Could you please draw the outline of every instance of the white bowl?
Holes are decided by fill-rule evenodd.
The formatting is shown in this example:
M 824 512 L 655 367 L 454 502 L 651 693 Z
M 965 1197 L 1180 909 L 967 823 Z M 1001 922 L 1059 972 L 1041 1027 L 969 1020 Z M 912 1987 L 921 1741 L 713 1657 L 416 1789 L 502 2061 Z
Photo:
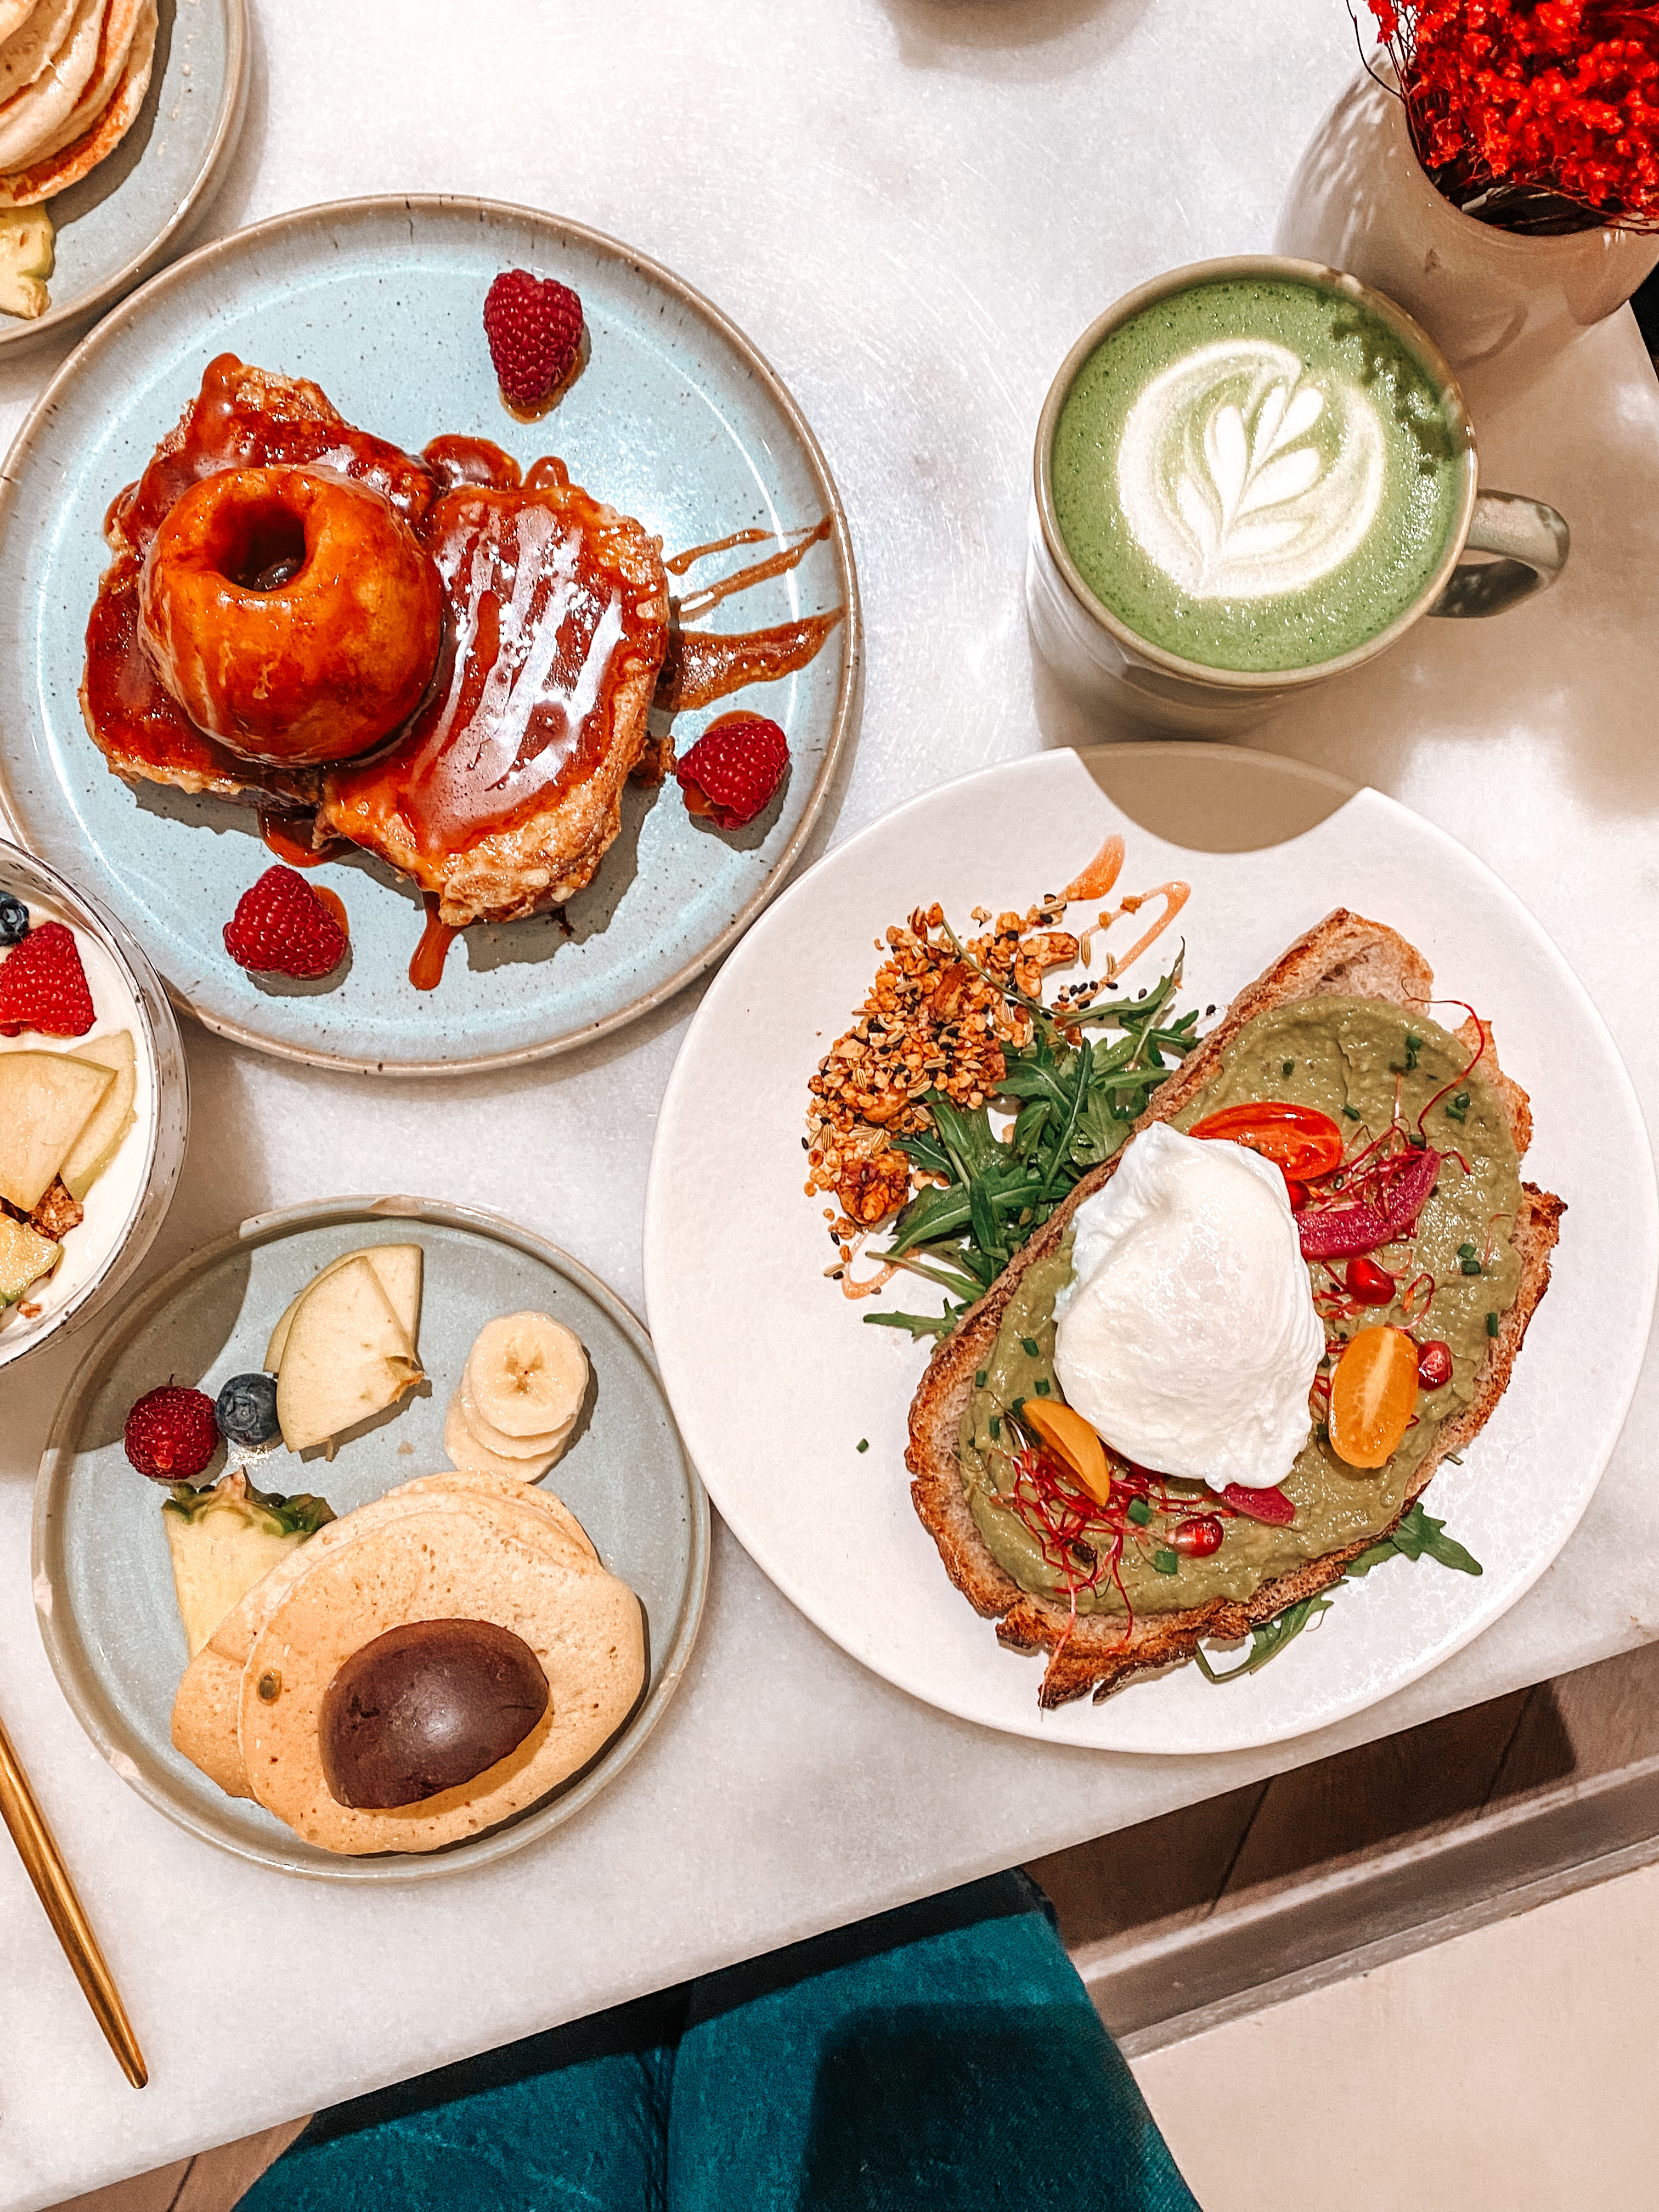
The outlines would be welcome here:
M 129 1028 L 136 1045 L 136 1120 L 117 1154 L 87 1195 L 85 1218 L 64 1239 L 63 1255 L 47 1282 L 14 1306 L 0 1308 L 0 1369 L 22 1358 L 106 1306 L 143 1259 L 161 1224 L 179 1180 L 188 1131 L 188 1079 L 178 1027 L 160 980 L 142 951 L 119 922 L 52 868 L 10 844 L 0 841 L 0 890 L 24 900 L 34 921 L 58 919 L 73 929 L 93 995 L 96 1018 L 91 1036 Z M 0 1038 L 0 1052 L 59 1042 L 25 1033 L 15 1040 Z

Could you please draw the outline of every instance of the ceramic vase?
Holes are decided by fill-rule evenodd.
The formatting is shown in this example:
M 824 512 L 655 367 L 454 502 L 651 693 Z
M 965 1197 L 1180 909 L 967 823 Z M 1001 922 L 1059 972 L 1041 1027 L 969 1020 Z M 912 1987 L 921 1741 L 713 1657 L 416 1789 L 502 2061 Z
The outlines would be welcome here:
M 1541 367 L 1577 336 L 1622 306 L 1659 263 L 1659 236 L 1602 228 L 1555 235 L 1516 234 L 1477 221 L 1445 199 L 1425 173 L 1413 149 L 1391 66 L 1381 57 L 1343 93 L 1316 132 L 1291 182 L 1274 238 L 1277 252 L 1345 270 L 1394 299 L 1425 327 L 1460 373 L 1502 359 L 1506 374 L 1525 376 Z

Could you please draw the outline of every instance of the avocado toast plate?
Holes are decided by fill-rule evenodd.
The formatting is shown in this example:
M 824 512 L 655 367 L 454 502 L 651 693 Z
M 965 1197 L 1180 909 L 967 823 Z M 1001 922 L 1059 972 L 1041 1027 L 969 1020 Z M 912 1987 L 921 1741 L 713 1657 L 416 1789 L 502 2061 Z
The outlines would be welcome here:
M 407 1197 L 343 1199 L 258 1217 L 192 1254 L 130 1300 L 88 1349 L 66 1392 L 44 1449 L 35 1497 L 31 1574 L 40 1629 L 58 1683 L 88 1735 L 125 1781 L 179 1825 L 240 1856 L 282 1870 L 334 1880 L 424 1880 L 490 1863 L 546 1835 L 614 1780 L 644 1741 L 678 1685 L 697 1632 L 707 1577 L 709 1538 L 708 1500 L 684 1453 L 644 1330 L 616 1296 L 578 1263 L 537 1236 L 482 1212 Z M 444 1413 L 479 1328 L 499 1314 L 534 1307 L 566 1323 L 585 1345 L 592 1376 L 574 1437 L 544 1484 L 574 1512 L 605 1565 L 638 1595 L 646 1621 L 647 1675 L 640 1701 L 598 1756 L 538 1804 L 493 1831 L 430 1854 L 348 1857 L 310 1845 L 250 1798 L 228 1796 L 175 1748 L 169 1723 L 188 1656 L 162 1523 L 167 1488 L 137 1474 L 123 1450 L 123 1423 L 131 1403 L 170 1375 L 215 1393 L 230 1376 L 261 1369 L 272 1329 L 291 1299 L 332 1261 L 364 1247 L 416 1243 L 425 1255 L 417 1349 L 428 1383 L 371 1425 L 346 1434 L 331 1461 L 319 1447 L 300 1457 L 277 1444 L 245 1462 L 258 1490 L 322 1493 L 339 1516 L 446 1467 Z
M 1619 1434 L 1646 1344 L 1659 1243 L 1651 1159 L 1631 1085 L 1604 1027 L 1551 942 L 1506 888 L 1457 843 L 1388 799 L 1279 760 L 1218 747 L 1175 744 L 1054 754 L 1010 764 L 929 794 L 852 840 L 796 885 L 728 963 L 691 1026 L 660 1115 L 646 1214 L 646 1283 L 653 1337 L 684 1436 L 721 1510 L 762 1568 L 837 1643 L 899 1686 L 954 1714 L 1044 1741 L 1151 1753 L 1219 1751 L 1293 1737 L 1362 1710 L 1425 1674 L 1496 1620 L 1547 1568 L 1583 1514 Z M 1353 908 L 1396 929 L 1434 968 L 1436 989 L 1469 1001 L 1495 1029 L 1504 1071 L 1531 1094 L 1534 1133 L 1525 1177 L 1568 1201 L 1553 1279 L 1503 1398 L 1468 1451 L 1437 1468 L 1423 1504 L 1483 1565 L 1480 1577 L 1398 1560 L 1337 1591 L 1329 1610 L 1260 1672 L 1215 1687 L 1190 1665 L 1135 1682 L 1103 1702 L 1038 1711 L 1042 1662 L 1005 1650 L 951 1582 L 913 1507 L 903 1454 L 929 1344 L 863 1322 L 872 1308 L 938 1311 L 939 1293 L 902 1275 L 864 1304 L 839 1295 L 821 1196 L 803 1194 L 805 1083 L 871 988 L 873 938 L 933 899 L 958 926 L 978 907 L 1021 911 L 1076 875 L 1115 831 L 1127 848 L 1120 890 L 1183 879 L 1192 890 L 1176 928 L 1127 978 L 1127 992 L 1152 984 L 1185 938 L 1182 1006 L 1198 1007 L 1202 1036 L 1237 994 L 1333 908 Z M 1212 1653 L 1218 1670 L 1243 1655 L 1236 1644 Z

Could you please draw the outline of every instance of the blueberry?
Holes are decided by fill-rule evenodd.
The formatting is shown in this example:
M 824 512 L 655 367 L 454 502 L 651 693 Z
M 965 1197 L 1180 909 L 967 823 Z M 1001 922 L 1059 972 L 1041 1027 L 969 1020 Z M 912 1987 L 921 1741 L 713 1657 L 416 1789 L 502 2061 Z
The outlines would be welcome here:
M 21 942 L 30 930 L 27 905 L 14 896 L 0 892 L 0 945 L 13 946 Z
M 276 1413 L 276 1385 L 275 1378 L 265 1373 L 246 1373 L 231 1378 L 220 1390 L 216 1403 L 216 1417 L 220 1431 L 229 1441 L 246 1446 L 257 1446 L 272 1441 L 280 1431 Z

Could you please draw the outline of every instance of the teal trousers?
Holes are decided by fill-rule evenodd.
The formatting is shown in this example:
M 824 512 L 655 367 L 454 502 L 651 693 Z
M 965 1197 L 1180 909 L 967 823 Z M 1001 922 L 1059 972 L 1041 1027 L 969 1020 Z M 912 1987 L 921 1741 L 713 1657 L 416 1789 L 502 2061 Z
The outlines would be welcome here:
M 242 2201 L 248 2212 L 1198 2212 L 1124 2062 L 1107 2036 L 1057 1937 L 1042 1894 L 1024 1875 L 1010 1872 L 323 2112 Z

